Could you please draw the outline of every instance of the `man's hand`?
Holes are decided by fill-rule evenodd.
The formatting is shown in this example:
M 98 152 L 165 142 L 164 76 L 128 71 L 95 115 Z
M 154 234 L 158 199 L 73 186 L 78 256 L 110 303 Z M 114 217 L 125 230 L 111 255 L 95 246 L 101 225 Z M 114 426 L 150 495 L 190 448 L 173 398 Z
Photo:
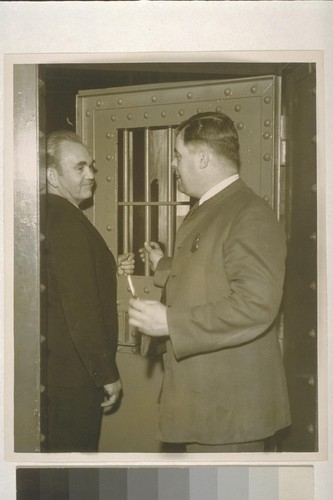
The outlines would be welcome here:
M 169 334 L 166 311 L 166 307 L 159 302 L 155 301 L 145 301 L 138 299 L 129 299 L 129 324 L 138 328 L 142 332 L 149 336 L 156 337 L 168 336 Z
M 133 253 L 125 253 L 127 254 L 118 255 L 117 263 L 118 267 L 118 275 L 122 276 L 125 275 L 129 274 L 133 274 L 134 270 L 135 262 L 135 257 Z
M 122 385 L 120 380 L 119 378 L 116 382 L 105 385 L 104 386 L 105 394 L 106 392 L 105 400 L 102 404 L 101 402 L 101 407 L 108 408 L 112 407 L 117 401 L 120 395 L 121 389 L 122 389 Z
M 164 255 L 162 250 L 158 243 L 154 242 L 144 242 L 144 248 L 139 249 L 139 253 L 142 261 L 145 262 L 146 256 L 148 254 L 150 265 L 152 271 L 155 272 L 156 269 L 159 261 Z

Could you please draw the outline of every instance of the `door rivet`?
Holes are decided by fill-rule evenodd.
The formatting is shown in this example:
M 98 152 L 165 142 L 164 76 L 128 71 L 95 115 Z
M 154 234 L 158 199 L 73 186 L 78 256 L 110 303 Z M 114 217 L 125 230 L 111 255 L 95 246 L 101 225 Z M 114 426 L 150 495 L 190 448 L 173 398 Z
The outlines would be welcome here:
M 120 97 L 117 102 L 119 104 L 117 105 L 122 105 L 123 103 L 123 101 Z
M 271 101 L 272 100 L 270 96 L 268 96 L 264 98 L 264 100 L 265 104 L 269 104 Z
M 314 432 L 314 426 L 313 424 L 309 424 L 307 427 L 307 429 L 308 433 L 313 434 Z
M 151 99 L 153 103 L 154 102 L 157 102 L 157 96 L 155 95 L 153 95 Z
M 255 94 L 256 92 L 257 94 L 258 88 L 255 86 L 254 86 L 250 88 L 251 92 L 251 93 Z
M 271 126 L 271 120 L 267 119 L 264 121 L 264 126 L 267 127 Z
M 92 115 L 91 111 L 89 110 L 86 111 L 86 116 L 89 117 Z
M 190 99 L 194 98 L 193 97 L 193 93 L 191 92 L 190 92 L 187 94 L 187 98 Z
M 226 88 L 224 92 L 225 96 L 229 96 L 233 93 L 232 92 L 230 88 Z
M 316 333 L 315 329 L 311 329 L 308 333 L 308 335 L 310 338 L 314 338 L 316 337 Z
M 237 127 L 239 130 L 243 130 L 245 128 L 245 124 L 243 122 L 239 122 L 238 124 L 237 122 Z
M 128 120 L 132 120 L 132 115 L 130 112 L 127 116 Z
M 271 136 L 269 132 L 265 132 L 263 135 L 263 138 L 267 140 L 268 138 L 269 140 Z
M 236 105 L 234 109 L 235 109 L 236 112 L 240 112 L 242 110 L 242 106 L 240 105 Z
M 315 281 L 312 281 L 309 286 L 310 289 L 314 291 L 316 291 L 317 287 L 317 285 Z
M 111 118 L 112 121 L 115 121 L 116 120 L 116 116 L 114 115 L 112 115 Z
M 265 161 L 270 161 L 271 159 L 271 155 L 269 154 L 265 154 L 264 157 L 263 157 Z

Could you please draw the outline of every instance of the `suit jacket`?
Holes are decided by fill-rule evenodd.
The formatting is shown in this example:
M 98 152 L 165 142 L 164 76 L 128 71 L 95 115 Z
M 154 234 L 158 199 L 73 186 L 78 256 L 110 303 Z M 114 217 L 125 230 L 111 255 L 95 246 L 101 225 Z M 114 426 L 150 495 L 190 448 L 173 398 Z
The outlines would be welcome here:
M 48 386 L 94 388 L 116 381 L 119 377 L 115 359 L 116 355 L 118 329 L 116 299 L 116 263 L 103 238 L 82 212 L 66 199 L 56 195 L 48 194 L 47 200 L 46 248 L 47 252 L 47 294 L 48 298 L 47 339 L 48 352 L 47 363 L 47 382 Z
M 155 283 L 161 287 L 168 273 L 166 288 L 167 317 L 170 334 L 164 359 L 165 371 L 160 400 L 158 438 L 166 442 L 196 442 L 204 444 L 236 443 L 264 439 L 290 423 L 289 406 L 283 364 L 274 322 L 278 312 L 282 296 L 286 250 L 284 232 L 270 207 L 250 190 L 242 181 L 238 180 L 191 212 L 178 231 L 173 259 L 161 259 L 155 277 Z

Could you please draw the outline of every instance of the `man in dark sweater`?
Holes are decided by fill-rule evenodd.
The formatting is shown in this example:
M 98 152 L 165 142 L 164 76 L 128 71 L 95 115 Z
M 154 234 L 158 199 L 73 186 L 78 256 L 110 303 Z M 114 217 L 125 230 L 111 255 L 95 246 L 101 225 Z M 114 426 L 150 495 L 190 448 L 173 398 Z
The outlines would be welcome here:
M 56 131 L 47 137 L 47 223 L 46 228 L 48 313 L 47 340 L 48 355 L 47 361 L 48 434 L 47 439 L 47 450 L 51 452 L 82 451 L 97 451 L 103 407 L 112 407 L 120 397 L 121 383 L 116 363 L 116 356 L 118 332 L 116 299 L 117 293 L 117 267 L 121 268 L 123 272 L 133 272 L 134 264 L 133 254 L 118 257 L 118 265 L 103 238 L 79 208 L 82 202 L 92 197 L 94 184 L 94 163 L 87 149 L 78 136 L 70 131 Z

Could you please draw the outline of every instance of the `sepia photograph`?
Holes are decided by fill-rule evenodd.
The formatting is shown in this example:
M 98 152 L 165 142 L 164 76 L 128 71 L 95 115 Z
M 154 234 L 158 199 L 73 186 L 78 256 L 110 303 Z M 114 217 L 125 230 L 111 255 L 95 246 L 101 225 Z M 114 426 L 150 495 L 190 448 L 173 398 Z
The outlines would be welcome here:
M 333 490 L 331 421 L 333 417 L 332 282 L 332 134 L 333 126 L 332 3 L 327 1 L 143 1 L 131 2 L 0 2 L 0 125 L 1 163 L 0 274 L 1 399 L 0 436 L 1 444 L 0 497 L 19 500 L 204 500 L 331 500 Z
M 64 57 L 58 62 L 8 57 L 6 90 L 12 93 L 12 133 L 14 244 L 13 310 L 14 356 L 14 453 L 102 452 L 107 453 L 177 454 L 178 458 L 197 453 L 204 462 L 208 454 L 269 453 L 325 453 L 325 440 L 319 448 L 319 435 L 326 432 L 319 424 L 318 384 L 325 383 L 318 370 L 318 345 L 325 340 L 324 280 L 317 289 L 318 201 L 322 200 L 323 175 L 318 175 L 318 104 L 322 66 L 319 52 L 265 58 L 264 54 L 247 62 L 224 56 L 158 62 L 158 57 L 132 60 L 104 56 L 102 62 L 85 62 L 83 57 Z M 322 246 L 319 259 L 326 259 Z

